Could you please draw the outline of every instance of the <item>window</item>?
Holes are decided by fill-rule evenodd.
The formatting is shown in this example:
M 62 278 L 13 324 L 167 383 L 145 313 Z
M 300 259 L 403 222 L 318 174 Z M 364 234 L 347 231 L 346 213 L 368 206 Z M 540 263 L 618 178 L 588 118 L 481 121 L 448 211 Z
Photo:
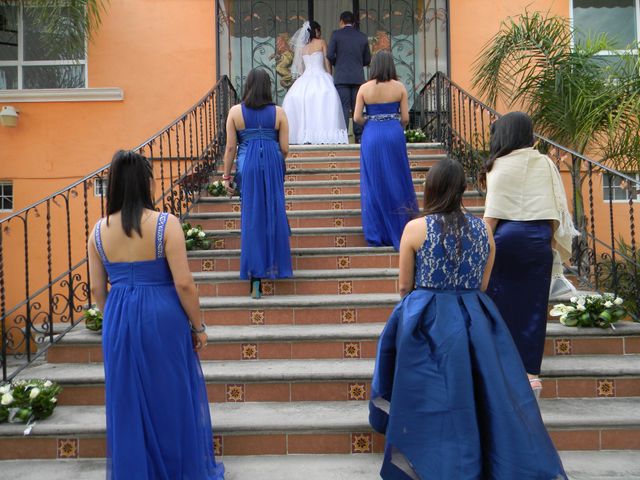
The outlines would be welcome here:
M 61 52 L 52 47 L 65 43 L 62 37 L 59 42 L 51 42 L 51 36 L 45 35 L 44 28 L 38 21 L 39 9 L 47 7 L 8 5 L 0 3 L 0 90 L 86 88 L 86 56 L 84 48 L 74 51 Z M 62 9 L 62 22 L 67 20 L 71 21 L 71 17 L 64 17 L 65 13 Z
M 577 30 L 576 41 L 583 41 L 589 36 L 594 37 L 604 33 L 622 50 L 627 50 L 628 46 L 634 44 L 640 40 L 639 33 L 639 20 L 640 6 L 638 0 L 573 0 L 573 24 Z
M 614 201 L 628 201 L 632 195 L 635 200 L 640 200 L 640 191 L 637 190 L 637 185 L 635 184 L 629 185 L 629 182 L 618 176 L 614 176 L 609 174 L 603 174 L 603 198 L 605 202 Z M 629 177 L 634 178 L 638 181 L 640 181 L 640 173 L 626 173 Z
M 94 181 L 94 196 L 99 197 L 106 197 L 107 193 L 108 182 L 107 179 L 103 178 L 96 178 Z
M 3 181 L 5 182 L 0 182 L 0 210 L 5 212 L 13 210 L 13 186 L 12 182 Z

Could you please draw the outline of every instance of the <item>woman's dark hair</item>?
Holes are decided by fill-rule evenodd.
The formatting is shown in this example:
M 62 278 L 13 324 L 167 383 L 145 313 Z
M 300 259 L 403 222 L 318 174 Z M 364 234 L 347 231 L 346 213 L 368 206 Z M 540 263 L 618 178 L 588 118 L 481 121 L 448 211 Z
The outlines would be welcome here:
M 260 109 L 267 105 L 273 105 L 273 100 L 271 90 L 271 81 L 269 75 L 265 70 L 258 68 L 253 68 L 248 75 L 245 84 L 243 99 L 245 106 L 252 109 Z
M 394 61 L 392 53 L 386 50 L 381 50 L 375 54 L 371 62 L 369 80 L 376 80 L 376 83 L 385 82 L 392 80 L 397 80 L 397 75 Z
M 510 112 L 494 121 L 490 128 L 490 153 L 489 158 L 485 164 L 484 173 L 488 173 L 492 168 L 494 163 L 497 158 L 507 155 L 515 150 L 531 147 L 535 144 L 534 131 L 532 119 L 526 113 L 520 112 Z
M 319 38 L 319 34 L 321 34 L 321 27 L 319 23 L 315 21 L 311 21 L 308 30 L 310 34 L 309 39 L 310 42 L 314 39 Z
M 355 17 L 352 11 L 345 11 L 341 13 L 340 17 L 340 21 L 341 21 L 345 24 L 349 25 L 353 25 L 355 22 Z
M 107 225 L 109 221 L 109 216 L 121 211 L 121 220 L 123 229 L 128 237 L 132 237 L 132 232 L 136 231 L 142 237 L 141 224 L 141 219 L 144 208 L 154 210 L 153 200 L 151 194 L 151 182 L 153 175 L 151 164 L 145 157 L 132 151 L 121 150 L 115 153 L 109 169 L 107 198 L 106 202 L 107 212 Z

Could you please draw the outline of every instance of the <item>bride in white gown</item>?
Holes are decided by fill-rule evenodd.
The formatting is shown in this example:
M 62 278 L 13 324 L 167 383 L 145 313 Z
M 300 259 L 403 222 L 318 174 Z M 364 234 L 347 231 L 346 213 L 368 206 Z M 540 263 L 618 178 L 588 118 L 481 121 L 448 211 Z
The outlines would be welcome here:
M 326 57 L 327 46 L 325 41 L 321 39 L 320 25 L 316 22 L 305 22 L 292 38 L 291 43 L 294 49 L 294 59 L 292 67 L 292 76 L 298 77 L 285 96 L 282 106 L 287 116 L 289 127 L 289 144 L 348 144 L 348 133 L 346 128 L 340 99 L 330 72 L 330 65 Z

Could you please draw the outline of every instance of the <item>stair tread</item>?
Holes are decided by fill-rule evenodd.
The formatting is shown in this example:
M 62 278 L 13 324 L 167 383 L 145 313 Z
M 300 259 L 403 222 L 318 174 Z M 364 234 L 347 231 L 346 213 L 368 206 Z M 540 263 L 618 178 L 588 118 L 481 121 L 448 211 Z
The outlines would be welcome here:
M 254 433 L 299 432 L 318 433 L 371 431 L 368 421 L 368 402 L 364 401 L 334 402 L 249 402 L 210 404 L 214 428 L 216 434 L 243 434 Z M 544 399 L 539 402 L 542 414 L 548 429 L 604 428 L 640 428 L 640 398 L 620 398 Z M 48 420 L 36 422 L 30 436 L 95 435 L 105 435 L 105 406 L 68 406 L 60 405 Z M 22 436 L 25 426 L 17 424 L 1 424 L 0 436 Z
M 313 280 L 345 278 L 378 278 L 397 277 L 399 272 L 398 268 L 356 268 L 352 269 L 338 269 L 298 270 L 294 270 L 292 280 L 301 279 L 309 279 Z M 206 281 L 239 280 L 239 273 L 236 271 L 215 271 L 213 272 L 193 272 L 193 276 L 195 280 L 201 282 Z
M 285 196 L 285 200 L 294 202 L 299 201 L 335 201 L 356 200 L 360 200 L 361 196 L 359 193 L 351 193 L 347 194 L 311 194 L 291 195 Z M 204 196 L 199 199 L 199 203 L 204 204 L 216 204 L 237 203 L 240 201 L 238 197 L 234 197 L 220 196 L 216 197 L 212 196 Z M 481 194 L 476 190 L 471 191 L 467 190 L 464 194 L 465 197 L 476 197 Z
M 326 152 L 347 151 L 360 151 L 360 144 L 342 144 L 330 145 L 320 144 L 316 145 L 308 144 L 303 145 L 290 145 L 289 153 L 316 151 Z M 407 143 L 407 150 L 428 149 L 439 149 L 443 148 L 443 144 L 439 142 L 422 142 L 418 143 Z
M 225 479 L 230 480 L 300 480 L 368 480 L 378 477 L 382 459 L 381 454 L 354 455 L 342 454 L 324 454 L 310 455 L 276 455 L 226 456 L 219 458 L 225 465 Z M 640 451 L 561 451 L 560 455 L 567 473 L 572 480 L 599 480 L 640 478 Z M 0 470 L 7 474 L 7 478 L 19 478 L 23 480 L 42 480 L 42 472 L 47 472 L 47 480 L 67 480 L 71 478 L 86 480 L 104 480 L 106 470 L 106 459 L 78 459 L 74 460 L 16 460 L 0 462 Z

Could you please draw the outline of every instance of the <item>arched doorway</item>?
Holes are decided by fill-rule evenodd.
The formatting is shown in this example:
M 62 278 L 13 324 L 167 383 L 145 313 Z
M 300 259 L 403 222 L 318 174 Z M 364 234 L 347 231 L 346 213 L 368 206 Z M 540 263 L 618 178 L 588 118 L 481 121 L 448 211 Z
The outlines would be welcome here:
M 293 80 L 289 71 L 293 55 L 288 44 L 289 39 L 305 20 L 314 19 L 322 25 L 324 38 L 328 41 L 332 31 L 337 28 L 339 13 L 347 9 L 357 12 L 359 27 L 369 38 L 372 53 L 382 49 L 390 49 L 393 53 L 400 78 L 407 86 L 411 104 L 415 94 L 436 71 L 448 72 L 448 0 L 229 0 L 218 0 L 217 12 L 218 24 L 218 72 L 229 76 L 239 92 L 251 68 L 260 67 L 270 72 L 274 83 L 274 99 L 280 104 Z

